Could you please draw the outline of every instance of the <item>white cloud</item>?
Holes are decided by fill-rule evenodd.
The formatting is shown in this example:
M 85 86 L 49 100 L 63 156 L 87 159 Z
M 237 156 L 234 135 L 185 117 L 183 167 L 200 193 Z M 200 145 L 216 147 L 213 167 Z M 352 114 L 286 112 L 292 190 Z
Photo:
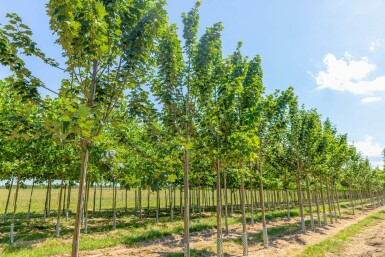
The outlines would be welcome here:
M 370 52 L 374 52 L 377 48 L 381 46 L 383 42 L 383 40 L 379 39 L 376 40 L 371 42 L 369 46 L 369 50 Z
M 344 58 L 337 59 L 335 55 L 330 53 L 325 56 L 323 61 L 326 67 L 326 71 L 319 71 L 315 79 L 319 89 L 330 89 L 338 91 L 347 92 L 357 95 L 372 95 L 379 92 L 385 92 L 385 75 L 377 77 L 371 80 L 366 80 L 369 74 L 376 69 L 376 65 L 369 62 L 368 57 L 363 57 L 358 60 L 353 60 L 353 56 L 346 52 Z
M 382 168 L 384 164 L 382 157 L 382 153 L 383 147 L 379 144 L 374 142 L 374 138 L 371 136 L 366 135 L 364 141 L 360 141 L 355 143 L 350 144 L 354 144 L 359 153 L 360 151 L 364 157 L 368 157 L 372 167 L 375 168 L 377 167 Z
M 383 147 L 382 147 L 377 143 L 374 142 L 374 138 L 372 136 L 368 136 L 367 134 L 364 141 L 362 141 L 354 143 L 354 144 L 359 152 L 360 152 L 365 156 L 371 157 L 374 158 L 381 158 L 382 154 Z
M 372 103 L 382 101 L 382 98 L 380 97 L 364 97 L 366 98 L 362 98 L 360 102 L 363 104 Z

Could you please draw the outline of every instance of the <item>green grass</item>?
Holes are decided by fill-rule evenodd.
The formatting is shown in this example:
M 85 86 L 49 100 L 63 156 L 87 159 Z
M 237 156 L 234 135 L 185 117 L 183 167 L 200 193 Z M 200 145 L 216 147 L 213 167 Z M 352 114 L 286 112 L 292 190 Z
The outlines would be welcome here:
M 133 214 L 135 191 L 128 191 L 128 212 L 124 212 L 125 202 L 125 190 L 119 190 L 117 202 L 118 214 L 117 230 L 112 232 L 112 188 L 103 188 L 102 210 L 99 214 L 99 189 L 97 189 L 96 200 L 96 213 L 92 214 L 93 190 L 90 191 L 88 235 L 81 235 L 80 250 L 100 249 L 115 246 L 119 244 L 134 245 L 144 241 L 153 240 L 174 234 L 183 234 L 183 217 L 177 215 L 179 211 L 175 211 L 174 222 L 170 222 L 169 213 L 164 211 L 165 203 L 164 190 L 161 194 L 161 205 L 163 209 L 160 215 L 160 225 L 155 225 L 155 194 L 151 193 L 150 198 L 150 212 L 147 216 L 147 191 L 142 189 L 143 209 L 144 219 L 141 221 Z M 33 213 L 30 220 L 26 220 L 30 189 L 20 189 L 18 208 L 15 225 L 15 238 L 16 244 L 12 245 L 7 244 L 9 240 L 10 214 L 6 222 L 0 221 L 0 245 L 0 256 L 46 256 L 70 252 L 71 243 L 69 238 L 72 236 L 74 224 L 72 212 L 68 221 L 62 217 L 61 239 L 54 239 L 55 233 L 57 198 L 59 193 L 58 189 L 52 189 L 51 217 L 47 219 L 46 223 L 42 222 L 44 204 L 46 189 L 35 189 L 33 196 L 31 209 Z M 190 232 L 195 232 L 216 228 L 215 216 L 204 216 L 199 219 L 196 212 L 191 221 Z M 269 228 L 269 235 L 279 235 L 288 233 L 298 228 L 298 224 L 286 227 Z M 286 218 L 287 210 L 272 210 L 266 214 L 267 221 Z M 8 191 L 0 188 L 0 211 L 4 209 Z M 239 210 L 235 210 L 235 216 L 228 219 L 230 225 L 241 222 Z M 74 211 L 76 204 L 76 197 L 77 189 L 72 189 L 70 210 Z M 291 216 L 295 217 L 299 215 L 298 209 L 291 209 Z M 259 210 L 256 210 L 255 221 L 261 221 L 261 216 Z M 176 205 L 179 206 L 179 190 L 176 190 Z M 32 240 L 44 240 L 38 244 L 27 242 Z M 194 256 L 201 256 L 202 252 L 198 250 Z M 246 220 L 250 221 L 249 213 Z M 262 235 L 256 234 L 255 239 Z M 11 201 L 15 191 L 13 189 Z M 11 210 L 12 202 L 8 208 Z
M 105 248 L 115 246 L 119 244 L 124 244 L 134 246 L 140 242 L 154 240 L 175 234 L 179 234 L 183 232 L 183 222 L 180 218 L 172 223 L 166 223 L 165 220 L 157 226 L 153 220 L 145 221 L 141 227 L 135 227 L 120 229 L 102 234 L 98 233 L 93 234 L 83 235 L 80 242 L 80 250 L 88 250 Z M 71 249 L 71 245 L 68 240 L 58 239 L 48 239 L 36 245 L 20 244 L 22 243 L 11 245 L 4 245 L 0 251 L 1 256 L 47 256 L 59 254 L 69 253 Z M 213 228 L 215 227 L 215 217 L 213 216 L 191 220 L 190 232 L 195 232 Z M 230 218 L 228 223 L 232 224 L 236 222 L 236 218 Z M 200 256 L 198 253 L 194 256 Z
M 308 246 L 302 254 L 298 255 L 298 257 L 318 257 L 327 256 L 327 253 L 336 254 L 342 251 L 344 246 L 350 239 L 356 235 L 365 227 L 372 226 L 377 224 L 382 221 L 385 217 L 385 211 L 380 211 L 365 218 L 355 224 L 348 227 L 342 230 L 334 236 L 319 243 L 314 245 Z

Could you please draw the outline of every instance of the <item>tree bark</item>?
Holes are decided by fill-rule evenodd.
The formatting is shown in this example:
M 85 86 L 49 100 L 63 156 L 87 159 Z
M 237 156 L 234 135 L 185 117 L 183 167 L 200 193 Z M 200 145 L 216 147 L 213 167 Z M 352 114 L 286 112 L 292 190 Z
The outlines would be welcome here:
M 59 196 L 58 207 L 57 215 L 56 230 L 56 238 L 59 238 L 60 236 L 60 223 L 62 200 L 62 196 L 64 180 L 64 173 L 62 173 L 61 183 L 60 188 Z
M 318 191 L 318 185 L 317 185 L 318 183 L 316 178 L 314 179 L 315 185 L 315 197 L 317 212 L 317 217 L 318 227 L 321 227 L 321 222 L 320 211 Z
M 329 180 L 330 179 L 326 178 L 326 189 L 328 202 L 329 208 L 329 213 L 330 223 L 333 224 L 332 209 L 332 205 L 331 201 L 330 192 Z
M 77 257 L 78 256 L 79 248 L 80 232 L 81 226 L 81 220 L 83 209 L 83 199 L 85 187 L 85 183 L 86 175 L 88 160 L 88 153 L 87 144 L 83 139 L 82 150 L 82 156 L 81 173 L 79 186 L 78 197 L 77 209 L 76 213 L 75 224 L 73 239 L 72 244 L 72 252 L 71 256 L 73 257 Z
M 13 233 L 14 231 L 15 215 L 16 217 L 17 203 L 19 190 L 20 184 L 20 172 L 18 172 L 17 178 L 16 193 L 15 191 L 14 202 L 14 207 L 13 211 L 11 227 L 10 236 L 10 243 L 12 244 L 14 241 L 14 237 Z
M 217 183 L 216 187 L 217 204 L 216 208 L 217 236 L 217 255 L 218 257 L 222 257 L 222 234 L 221 213 L 222 209 L 221 202 L 221 183 L 220 168 L 220 164 L 218 156 L 216 159 L 216 174 L 217 178 L 216 183 Z M 219 148 L 217 148 L 217 152 L 219 153 Z M 218 134 L 217 136 L 217 141 L 218 139 Z
M 245 202 L 246 198 L 244 184 L 244 175 L 242 170 L 241 181 L 241 190 L 242 194 L 241 199 L 242 219 L 242 227 L 243 235 L 242 233 L 243 252 L 243 256 L 247 256 L 248 254 L 248 243 L 246 219 L 246 209 Z
M 312 201 L 311 197 L 309 181 L 308 174 L 306 174 L 306 186 L 308 202 L 309 208 L 309 212 L 311 223 L 311 230 L 313 230 L 315 229 L 313 213 L 312 206 Z
M 297 186 L 298 202 L 300 214 L 301 222 L 301 229 L 304 234 L 306 231 L 305 221 L 304 217 L 303 204 L 302 191 L 301 187 L 300 174 L 300 170 L 298 165 L 298 167 L 296 177 L 297 182 Z
M 8 209 L 10 198 L 12 189 L 13 187 L 14 177 L 12 174 L 12 176 L 9 189 L 8 191 L 8 195 L 6 205 L 5 207 L 3 220 L 5 221 L 6 219 L 6 217 Z
M 35 182 L 35 178 L 33 178 L 32 186 L 31 191 L 29 202 L 28 206 L 27 219 L 31 218 L 30 217 L 30 212 L 32 199 L 34 188 Z
M 264 247 L 268 247 L 269 243 L 268 240 L 268 236 L 266 224 L 265 207 L 264 199 L 263 180 L 262 160 L 261 154 L 260 156 L 259 165 L 257 165 L 259 170 L 259 192 L 261 208 L 262 223 L 263 233 L 263 239 Z
M 224 182 L 223 180 L 224 188 L 224 208 L 225 226 L 225 235 L 228 235 L 229 231 L 228 224 L 228 204 L 227 187 L 227 174 L 226 169 L 223 169 L 223 176 Z

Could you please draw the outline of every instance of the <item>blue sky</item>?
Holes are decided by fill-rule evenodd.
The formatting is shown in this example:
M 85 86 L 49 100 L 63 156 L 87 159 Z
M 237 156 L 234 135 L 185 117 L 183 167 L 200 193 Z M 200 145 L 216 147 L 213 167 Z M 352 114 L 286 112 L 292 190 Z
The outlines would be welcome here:
M 293 86 L 301 102 L 308 108 L 317 108 L 324 118 L 329 117 L 341 133 L 348 133 L 350 141 L 354 141 L 358 149 L 368 156 L 375 165 L 381 163 L 381 150 L 385 145 L 385 123 L 382 118 L 385 105 L 385 28 L 385 1 L 377 0 L 315 0 L 311 1 L 301 0 L 286 1 L 280 0 L 261 1 L 251 0 L 203 0 L 200 13 L 201 21 L 200 34 L 207 27 L 218 21 L 222 21 L 225 28 L 223 32 L 223 49 L 225 54 L 230 54 L 234 51 L 237 41 L 243 40 L 243 53 L 251 57 L 259 53 L 263 59 L 264 81 L 268 92 Z M 59 59 L 61 55 L 59 47 L 52 44 L 55 38 L 49 29 L 48 18 L 45 14 L 45 0 L 0 0 L 0 22 L 4 22 L 5 12 L 17 12 L 34 31 L 34 39 L 48 56 Z M 58 71 L 48 68 L 41 63 L 32 59 L 27 62 L 36 75 L 40 77 L 52 88 L 57 88 L 63 75 Z M 169 0 L 167 8 L 171 22 L 177 23 L 181 29 L 181 13 L 190 9 L 196 1 L 190 0 Z M 0 78 L 8 74 L 6 69 L 0 68 Z

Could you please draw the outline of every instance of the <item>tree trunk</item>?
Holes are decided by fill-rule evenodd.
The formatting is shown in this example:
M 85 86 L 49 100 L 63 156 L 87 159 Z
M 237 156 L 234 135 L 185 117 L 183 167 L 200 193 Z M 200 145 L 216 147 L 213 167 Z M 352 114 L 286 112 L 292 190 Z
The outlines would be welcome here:
M 355 215 L 355 211 L 352 192 L 351 185 L 351 183 L 349 183 L 349 193 L 350 203 L 352 210 L 353 215 Z
M 76 257 L 78 256 L 79 248 L 80 232 L 81 226 L 81 220 L 83 208 L 83 200 L 85 185 L 86 174 L 88 161 L 88 153 L 87 144 L 83 139 L 82 146 L 82 158 L 81 173 L 79 186 L 78 199 L 76 215 L 74 232 L 72 244 L 72 257 Z
M 226 169 L 223 169 L 223 174 L 224 182 L 223 180 L 224 188 L 224 207 L 225 225 L 225 235 L 227 236 L 229 232 L 228 223 L 228 204 L 227 187 L 227 174 Z
M 243 235 L 242 233 L 243 252 L 243 256 L 247 256 L 248 254 L 248 239 L 247 235 L 246 216 L 246 210 L 245 201 L 246 195 L 245 197 L 244 179 L 244 175 L 242 170 L 241 181 L 241 190 L 242 194 L 241 199 L 242 219 L 242 229 Z
M 127 214 L 128 208 L 128 190 L 126 187 L 125 192 L 125 211 Z
M 150 187 L 148 188 L 147 197 L 147 216 L 150 217 Z
M 322 176 L 323 177 L 321 174 L 320 179 L 320 186 L 321 200 L 322 202 L 323 216 L 324 225 L 327 225 L 326 210 L 324 197 L 323 190 Z
M 312 206 L 312 201 L 311 197 L 309 181 L 308 174 L 306 174 L 306 186 L 308 202 L 309 208 L 309 212 L 311 223 L 311 230 L 313 230 L 315 229 L 313 213 Z
M 52 182 L 50 179 L 49 183 L 49 187 L 48 202 L 47 217 L 50 217 L 51 211 L 50 213 L 51 208 L 49 207 L 51 207 L 52 191 Z
M 260 156 L 259 166 L 258 164 L 259 174 L 259 192 L 261 208 L 262 223 L 263 231 L 263 239 L 264 247 L 268 247 L 269 243 L 268 240 L 268 236 L 266 224 L 265 209 L 264 197 L 263 182 L 263 178 L 262 161 Z
M 3 220 L 5 221 L 6 219 L 6 217 L 8 209 L 10 198 L 13 185 L 14 180 L 14 176 L 12 174 L 12 176 L 9 189 L 8 191 L 8 195 L 6 204 L 4 214 Z
M 216 183 L 216 189 L 217 203 L 216 210 L 217 240 L 217 255 L 218 257 L 222 257 L 222 234 L 221 213 L 222 209 L 221 202 L 221 183 L 220 168 L 220 164 L 218 156 L 216 159 L 216 174 L 217 178 Z M 219 150 L 217 147 L 217 151 L 219 154 Z M 218 134 L 217 136 L 217 141 L 218 139 Z
M 86 186 L 84 200 L 83 220 L 84 226 L 84 233 L 87 234 L 88 234 L 88 207 L 89 197 L 90 181 L 88 181 L 87 183 L 86 181 Z
M 339 218 L 339 219 L 343 218 L 341 216 L 341 212 L 340 208 L 339 199 L 338 192 L 336 187 L 336 185 L 334 189 L 335 193 L 335 197 L 336 199 L 338 212 Z
M 156 194 L 156 224 L 159 224 L 159 216 L 160 200 L 159 193 L 159 189 L 157 189 Z
M 67 191 L 67 187 L 68 187 L 67 183 L 64 183 L 64 191 L 63 195 L 62 208 L 62 215 L 65 215 L 65 211 L 66 207 L 65 209 L 66 203 Z
M 43 221 L 46 222 L 47 212 L 48 208 L 48 204 L 49 192 L 49 187 L 50 181 L 49 179 L 47 186 L 46 195 L 44 209 L 44 216 Z
M 27 219 L 31 218 L 30 217 L 30 213 L 32 198 L 33 193 L 34 189 L 35 182 L 35 178 L 33 178 L 32 186 L 31 191 L 29 202 L 28 206 Z
M 315 185 L 315 197 L 317 212 L 317 217 L 318 227 L 321 227 L 320 209 L 319 202 L 318 189 L 318 185 L 317 185 L 318 183 L 316 178 L 314 179 Z
M 93 209 L 92 213 L 94 216 L 96 209 L 96 195 L 97 191 L 96 193 L 97 188 L 96 184 L 94 184 L 94 188 L 93 201 Z
M 252 184 L 252 176 L 250 176 L 250 198 L 251 202 L 250 211 L 251 225 L 254 225 L 254 196 Z
M 139 199 L 139 207 L 138 205 L 139 211 L 139 217 L 141 221 L 143 217 L 142 216 L 142 191 L 140 186 L 139 189 L 138 195 Z
M 63 188 L 64 180 L 64 173 L 62 173 L 61 183 L 60 188 L 59 194 L 58 209 L 57 214 L 56 231 L 56 238 L 59 238 L 60 236 L 60 225 L 61 209 Z
M 66 215 L 66 221 L 68 221 L 69 211 L 70 206 L 71 192 L 71 186 L 69 182 L 68 189 L 68 195 L 67 200 Z
M 102 204 L 102 197 L 103 185 L 101 182 L 100 186 L 100 190 L 99 201 L 99 214 L 101 212 Z
M 170 218 L 172 222 L 174 218 L 174 213 L 173 198 L 172 199 L 173 193 L 173 187 L 174 186 L 170 185 L 169 192 L 169 201 L 170 207 L 169 205 L 170 213 Z M 200 215 L 201 217 L 201 211 L 199 207 Z
M 332 209 L 332 205 L 331 201 L 330 192 L 329 180 L 330 179 L 326 178 L 326 188 L 328 203 L 329 207 L 329 211 L 330 223 L 333 224 Z
M 117 185 L 114 181 L 113 186 L 113 224 L 112 229 L 115 230 L 116 230 L 116 217 L 117 213 L 116 210 L 117 194 Z
M 20 172 L 18 172 L 17 178 L 16 193 L 15 191 L 14 202 L 14 207 L 13 211 L 11 227 L 10 232 L 10 243 L 12 244 L 14 241 L 14 234 L 13 236 L 14 231 L 15 215 L 16 215 L 17 205 L 18 196 L 20 184 Z
M 360 197 L 361 209 L 362 215 L 364 213 L 364 209 L 363 196 L 362 191 L 360 188 L 359 193 Z
M 303 233 L 306 233 L 306 229 L 304 216 L 303 205 L 302 191 L 301 187 L 300 174 L 300 170 L 298 166 L 296 177 L 297 186 L 298 202 L 300 214 L 301 222 L 301 229 Z

